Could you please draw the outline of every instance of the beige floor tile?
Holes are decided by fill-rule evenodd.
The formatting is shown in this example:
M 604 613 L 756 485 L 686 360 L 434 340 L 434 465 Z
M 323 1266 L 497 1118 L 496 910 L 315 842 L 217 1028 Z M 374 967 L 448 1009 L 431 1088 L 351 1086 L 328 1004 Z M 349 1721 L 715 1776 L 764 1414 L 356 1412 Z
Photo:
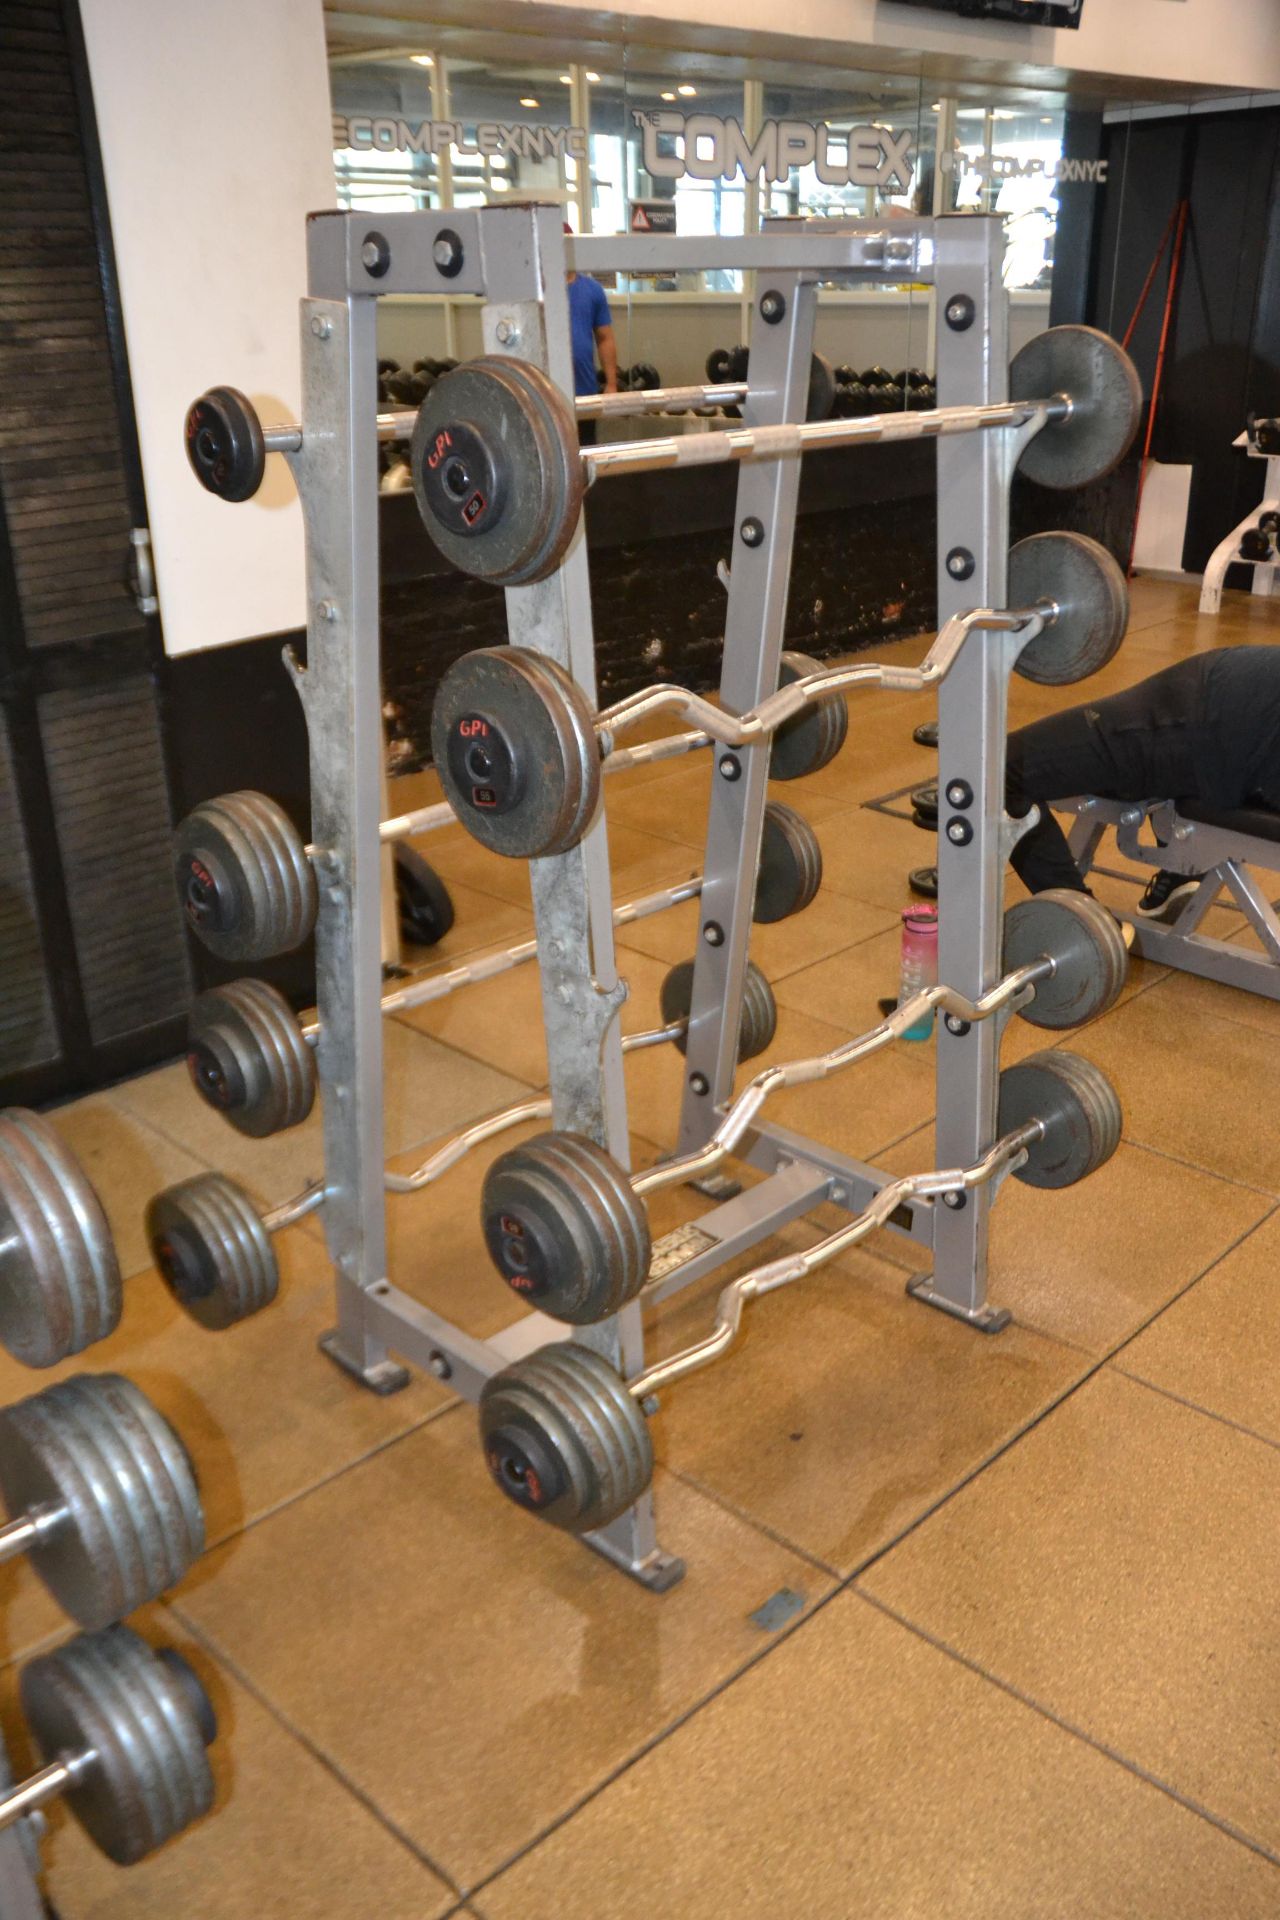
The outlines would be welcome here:
M 1125 1108 L 1125 1138 L 1269 1193 L 1280 1192 L 1280 1135 L 1267 1119 L 1273 1108 L 1280 1067 L 1280 1038 L 1230 1020 L 1206 1017 L 1190 1022 L 1175 1000 L 1169 1000 L 1167 979 L 1128 1001 L 1080 1034 L 1074 1048 L 1105 1069 Z
M 314 1237 L 295 1228 L 275 1237 L 281 1269 L 281 1293 L 268 1309 L 224 1333 L 210 1333 L 182 1314 L 155 1273 L 147 1269 L 130 1280 L 121 1325 L 109 1339 L 46 1373 L 34 1374 L 0 1359 L 0 1404 L 21 1398 L 70 1373 L 116 1370 L 133 1379 L 177 1427 L 197 1466 L 209 1540 L 217 1541 L 408 1430 L 448 1403 L 451 1396 L 435 1382 L 417 1374 L 403 1392 L 383 1398 L 358 1385 L 317 1350 L 317 1338 L 335 1322 L 328 1257 Z M 11 1611 L 2 1615 L 13 1639 L 20 1619 L 23 1644 L 47 1630 L 39 1610 L 30 1621 Z M 12 1578 L 35 1591 L 34 1575 L 24 1568 Z
M 1280 1850 L 1280 1777 L 1275 1766 L 1274 1704 L 1280 1677 L 1275 1621 L 1275 1538 L 1280 1519 L 1280 1456 L 1275 1449 L 1108 1370 L 1089 1383 L 863 1577 L 868 1591 L 1047 1710 L 1274 1852 Z
M 861 1159 L 868 1159 L 930 1118 L 934 1109 L 933 1047 L 929 1044 L 906 1043 L 868 1058 L 824 1080 L 784 1091 L 768 1101 L 763 1117 Z M 758 1065 L 776 1059 L 797 1059 L 829 1052 L 849 1037 L 849 1030 L 786 1007 L 780 1019 L 778 1040 Z
M 1275 1311 L 1275 1274 L 1280 1241 L 1280 1217 L 1273 1215 L 1238 1245 L 1119 1356 L 1117 1365 L 1125 1371 L 1280 1444 L 1280 1322 Z
M 1074 1188 L 1053 1192 L 1034 1189 L 1013 1178 L 1002 1187 L 992 1213 L 988 1294 L 994 1304 L 1010 1309 L 1017 1322 L 1099 1354 L 1110 1351 L 1218 1259 L 1270 1209 L 1268 1197 L 1123 1141 L 1112 1160 Z M 882 1154 L 881 1163 L 895 1175 L 934 1163 L 934 1140 L 931 1126 Z M 884 1233 L 874 1242 L 876 1252 L 912 1272 L 919 1264 L 906 1241 Z
M 1205 1017 L 1235 1021 L 1271 1036 L 1280 1036 L 1280 1001 L 1177 970 L 1168 970 L 1162 997 L 1167 1005 L 1177 1009 L 1180 1018 L 1196 1023 Z M 1215 937 L 1222 938 L 1260 955 L 1262 951 L 1251 929 L 1243 928 L 1225 934 L 1216 928 L 1207 928 Z M 1276 876 L 1268 876 L 1273 890 L 1280 890 Z
M 127 1277 L 149 1265 L 150 1256 L 142 1222 L 146 1206 L 157 1190 L 204 1170 L 197 1146 L 180 1136 L 164 1137 L 145 1122 L 136 1091 L 172 1071 L 166 1070 L 49 1111 L 50 1125 L 78 1158 L 103 1205 L 112 1233 L 122 1274 Z M 201 1105 L 187 1087 L 192 1106 Z
M 403 964 L 415 972 L 429 972 L 481 950 L 522 941 L 532 935 L 533 924 L 531 912 L 460 883 L 449 887 L 455 910 L 455 922 L 443 939 L 428 948 L 406 943 L 403 949 Z M 421 843 L 425 858 L 431 856 L 430 840 Z
M 632 784 L 628 770 L 610 781 L 606 793 L 606 808 L 611 827 L 637 829 L 695 850 L 700 857 L 704 848 L 712 777 L 711 754 L 700 752 L 682 763 L 676 761 L 663 777 Z
M 471 1414 L 460 1409 L 242 1537 L 181 1604 L 199 1629 L 231 1654 L 255 1687 L 388 1819 L 453 1877 L 468 1885 L 492 1870 L 767 1644 L 767 1630 L 750 1617 L 784 1588 L 811 1604 L 828 1586 L 818 1571 L 679 1482 L 660 1475 L 657 1490 L 662 1543 L 689 1560 L 686 1579 L 658 1600 L 574 1540 L 538 1524 L 503 1501 L 486 1480 Z M 307 1634 L 279 1595 L 308 1593 Z
M 1280 1881 L 1276 1868 L 852 1596 L 841 1596 L 475 1899 L 488 1920 L 625 1920 L 639 1909 L 706 1920 L 935 1920 L 1131 1920 L 1139 1914 L 1187 1920 L 1224 1912 L 1257 1920 L 1274 1913 Z
M 231 1175 L 267 1204 L 278 1204 L 320 1173 L 323 1161 L 321 1101 L 304 1124 L 261 1141 L 241 1134 L 195 1095 L 184 1062 L 177 1062 L 122 1085 L 112 1095 L 132 1121 L 143 1120 L 169 1141 L 181 1141 L 205 1163 Z M 387 1153 L 396 1153 L 523 1096 L 520 1082 L 414 1028 L 399 1018 L 383 1022 Z M 447 1009 L 456 1003 L 452 998 L 436 1004 Z M 138 1204 L 140 1215 L 150 1192 Z
M 175 1645 L 192 1660 L 209 1690 L 219 1718 L 219 1737 L 211 1753 L 217 1791 L 212 1813 L 147 1860 L 123 1870 L 100 1855 L 67 1813 L 55 1807 L 43 1851 L 50 1895 L 66 1920 L 166 1920 L 198 1915 L 200 1920 L 371 1920 L 432 1920 L 451 1911 L 455 1898 L 447 1883 L 391 1832 L 243 1686 L 186 1635 L 168 1612 L 155 1608 L 137 1624 L 154 1645 Z M 5 1727 L 18 1732 L 21 1712 L 11 1694 L 5 1700 Z M 22 1765 L 34 1762 L 23 1740 Z
M 936 857 L 936 840 L 909 822 L 865 807 L 856 807 L 815 822 L 824 858 L 824 889 L 895 912 L 913 903 L 907 882 L 909 872 L 917 867 L 933 864 Z
M 748 1305 L 737 1345 L 723 1360 L 670 1386 L 655 1424 L 655 1442 L 666 1463 L 831 1567 L 846 1573 L 926 1511 L 1084 1372 L 1084 1356 L 1019 1327 L 990 1340 L 907 1298 L 903 1271 L 857 1248 L 780 1293 Z M 656 1355 L 682 1349 L 710 1332 L 721 1275 L 690 1295 L 671 1300 L 661 1313 L 653 1346 Z M 781 1236 L 787 1250 L 816 1243 L 824 1229 L 797 1223 Z M 755 1262 L 785 1249 L 776 1241 L 758 1251 Z

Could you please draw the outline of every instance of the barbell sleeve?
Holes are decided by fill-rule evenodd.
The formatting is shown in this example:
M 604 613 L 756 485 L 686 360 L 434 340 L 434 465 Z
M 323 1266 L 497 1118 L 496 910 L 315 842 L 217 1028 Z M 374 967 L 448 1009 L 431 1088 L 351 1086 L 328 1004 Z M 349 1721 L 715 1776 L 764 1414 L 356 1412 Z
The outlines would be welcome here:
M 70 1516 L 66 1506 L 47 1505 L 30 1509 L 28 1512 L 0 1527 L 0 1565 L 29 1552 L 50 1534 L 62 1527 Z
M 83 1775 L 98 1764 L 97 1751 L 91 1748 L 75 1754 L 63 1754 L 18 1785 L 0 1795 L 0 1831 L 13 1826 L 20 1820 L 71 1789 Z

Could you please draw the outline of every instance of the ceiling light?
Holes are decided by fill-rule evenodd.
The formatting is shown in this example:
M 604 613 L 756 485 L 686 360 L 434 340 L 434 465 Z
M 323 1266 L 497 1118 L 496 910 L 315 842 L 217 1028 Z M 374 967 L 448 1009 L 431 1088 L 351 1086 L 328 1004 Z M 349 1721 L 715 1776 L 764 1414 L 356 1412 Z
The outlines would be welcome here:
M 1043 116 L 1041 120 L 1041 124 L 1046 125 L 1053 125 L 1053 120 L 1052 116 Z
M 566 85 L 572 86 L 572 79 L 570 74 L 560 74 L 559 79 L 560 83 Z
M 991 110 L 993 120 L 1007 120 L 1016 118 L 1017 114 L 1015 110 L 997 107 Z
M 413 63 L 426 68 L 432 68 L 434 65 L 434 56 L 428 53 L 423 54 L 415 54 L 409 57 Z
M 941 111 L 941 102 L 936 102 L 931 105 L 929 110 L 934 113 L 937 113 Z
M 519 103 L 522 107 L 529 108 L 538 108 L 540 103 L 537 99 L 531 96 L 525 96 L 520 98 Z
M 675 91 L 667 90 L 661 93 L 661 98 L 665 101 L 674 101 L 677 97 Z
M 598 84 L 601 77 L 599 73 L 587 69 L 585 76 L 586 80 L 592 84 Z
M 693 85 L 686 83 L 678 86 L 677 90 L 678 94 L 684 97 L 695 97 L 697 90 Z

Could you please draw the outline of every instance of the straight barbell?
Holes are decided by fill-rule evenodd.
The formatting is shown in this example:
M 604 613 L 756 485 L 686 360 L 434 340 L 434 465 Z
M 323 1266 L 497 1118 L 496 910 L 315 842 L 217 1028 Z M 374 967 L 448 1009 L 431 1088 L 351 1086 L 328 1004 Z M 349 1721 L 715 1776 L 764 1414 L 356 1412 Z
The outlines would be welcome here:
M 999 1139 L 980 1161 L 968 1167 L 911 1174 L 887 1183 L 858 1215 L 814 1245 L 755 1268 L 722 1288 L 710 1334 L 628 1380 L 595 1350 L 568 1341 L 544 1346 L 493 1375 L 480 1391 L 480 1436 L 491 1478 L 508 1499 L 559 1528 L 579 1535 L 603 1527 L 633 1504 L 651 1483 L 655 1459 L 648 1424 L 660 1390 L 717 1359 L 735 1343 L 746 1303 L 803 1279 L 887 1224 L 903 1204 L 944 1200 L 996 1183 L 1011 1174 L 1034 1186 L 1062 1188 L 1086 1177 L 1109 1159 L 1119 1144 L 1122 1120 L 1118 1098 L 1102 1070 L 1083 1059 L 1058 1050 L 1037 1054 L 1005 1070 L 1000 1077 Z
M 819 1082 L 874 1055 L 935 1010 L 970 1025 L 1016 1009 L 1031 1025 L 1056 1031 L 1081 1024 L 1113 1006 L 1127 978 L 1127 950 L 1116 919 L 1089 894 L 1057 889 L 1013 905 L 1005 915 L 1004 978 L 976 1001 L 940 983 L 910 997 L 879 1025 L 821 1055 L 766 1067 L 737 1095 L 705 1146 L 634 1175 L 598 1144 L 578 1134 L 554 1132 L 536 1136 L 501 1155 L 487 1171 L 482 1192 L 482 1224 L 486 1245 L 498 1273 L 529 1305 L 576 1326 L 599 1322 L 643 1291 L 653 1254 L 646 1201 L 655 1190 L 703 1178 L 729 1156 L 750 1131 L 767 1099 L 783 1089 Z M 691 989 L 691 967 L 681 992 Z M 663 1014 L 673 1012 L 664 993 Z
M 194 1668 L 173 1648 L 154 1650 L 128 1627 L 116 1623 L 28 1662 L 19 1681 L 25 1718 L 46 1765 L 25 1781 L 0 1793 L 0 1831 L 25 1820 L 53 1799 L 61 1797 L 96 1846 L 118 1865 L 131 1865 L 151 1854 L 211 1810 L 215 1786 L 206 1750 L 218 1736 L 215 1710 Z

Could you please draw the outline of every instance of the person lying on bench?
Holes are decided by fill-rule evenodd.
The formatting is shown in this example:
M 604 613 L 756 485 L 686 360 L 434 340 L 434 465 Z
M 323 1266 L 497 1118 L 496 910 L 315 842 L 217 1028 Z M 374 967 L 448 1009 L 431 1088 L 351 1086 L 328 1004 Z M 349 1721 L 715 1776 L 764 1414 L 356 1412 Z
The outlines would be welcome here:
M 1252 806 L 1280 812 L 1280 645 L 1211 650 L 1165 669 L 1121 693 L 1068 709 L 1013 732 L 1007 742 L 1006 806 L 1011 816 L 1023 817 L 1034 803 L 1041 808 L 1041 820 L 1012 850 L 1012 866 L 1032 894 L 1054 887 L 1089 891 L 1050 807 L 1077 794 L 1133 802 L 1152 800 L 1190 801 L 1225 811 Z M 1199 886 L 1199 878 L 1160 870 L 1152 877 L 1135 911 L 1144 918 L 1172 921 L 1185 897 Z

